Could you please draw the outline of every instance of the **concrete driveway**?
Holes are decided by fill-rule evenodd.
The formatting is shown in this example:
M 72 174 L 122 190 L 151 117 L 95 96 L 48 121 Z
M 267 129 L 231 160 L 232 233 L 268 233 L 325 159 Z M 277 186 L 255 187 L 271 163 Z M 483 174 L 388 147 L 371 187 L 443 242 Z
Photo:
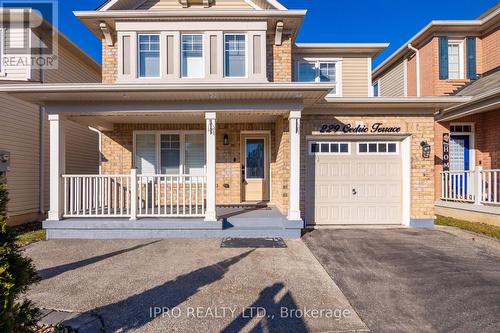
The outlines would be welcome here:
M 29 291 L 28 297 L 44 308 L 76 312 L 76 316 L 82 320 L 97 313 L 107 332 L 135 331 L 148 332 L 306 332 L 368 331 L 366 327 L 356 314 L 343 294 L 301 240 L 287 241 L 288 248 L 278 249 L 248 249 L 220 248 L 220 240 L 187 240 L 138 241 L 105 241 L 61 240 L 36 243 L 26 249 L 26 254 L 32 258 L 43 280 Z
M 347 297 L 361 318 L 372 332 L 500 332 L 500 253 L 493 249 L 486 251 L 469 239 L 458 237 L 447 232 L 438 230 L 410 229 L 394 229 L 390 230 L 316 230 L 306 235 L 303 239 Z

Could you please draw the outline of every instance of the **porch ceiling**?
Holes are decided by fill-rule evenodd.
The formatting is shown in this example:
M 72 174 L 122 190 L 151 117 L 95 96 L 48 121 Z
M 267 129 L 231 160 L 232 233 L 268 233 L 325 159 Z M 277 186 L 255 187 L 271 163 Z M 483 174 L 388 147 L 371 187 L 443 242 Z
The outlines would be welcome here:
M 205 122 L 204 113 L 200 112 L 190 112 L 188 113 L 163 113 L 159 114 L 147 113 L 131 113 L 87 114 L 71 114 L 66 117 L 70 120 L 85 126 L 90 126 L 102 130 L 111 130 L 114 124 L 140 124 L 163 123 L 186 124 L 202 124 Z M 217 115 L 217 123 L 264 123 L 275 122 L 278 117 L 287 115 L 284 111 L 271 111 L 267 112 L 222 112 Z

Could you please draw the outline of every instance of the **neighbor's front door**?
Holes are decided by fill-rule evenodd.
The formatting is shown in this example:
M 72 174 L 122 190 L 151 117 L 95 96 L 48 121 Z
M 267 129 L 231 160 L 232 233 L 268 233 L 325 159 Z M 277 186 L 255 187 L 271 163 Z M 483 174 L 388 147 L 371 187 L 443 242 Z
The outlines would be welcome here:
M 243 168 L 242 167 L 243 189 L 243 201 L 250 202 L 254 202 L 269 201 L 269 175 L 268 136 L 262 135 L 243 135 L 242 140 Z

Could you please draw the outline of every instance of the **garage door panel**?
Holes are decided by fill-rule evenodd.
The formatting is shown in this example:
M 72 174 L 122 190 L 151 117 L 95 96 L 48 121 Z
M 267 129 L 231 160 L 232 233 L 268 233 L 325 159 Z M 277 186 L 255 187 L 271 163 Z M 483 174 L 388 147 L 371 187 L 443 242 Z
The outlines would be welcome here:
M 308 201 L 308 211 L 311 216 L 308 222 L 322 225 L 335 224 L 401 224 L 402 214 L 402 190 L 401 183 L 402 171 L 401 154 L 356 154 L 356 143 L 351 143 L 351 154 L 317 154 L 308 159 L 308 192 L 306 196 Z

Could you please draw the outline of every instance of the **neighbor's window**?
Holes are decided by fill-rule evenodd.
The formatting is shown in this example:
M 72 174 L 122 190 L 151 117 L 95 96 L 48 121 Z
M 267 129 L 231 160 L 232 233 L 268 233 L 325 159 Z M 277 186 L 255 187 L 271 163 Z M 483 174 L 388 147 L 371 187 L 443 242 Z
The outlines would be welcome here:
M 338 63 L 330 61 L 331 62 L 319 61 L 302 61 L 298 63 L 298 81 L 303 82 L 324 82 L 337 83 L 337 77 Z
M 373 95 L 374 97 L 378 97 L 379 95 L 379 84 L 377 80 L 373 86 Z
M 463 63 L 463 47 L 461 42 L 454 42 L 450 41 L 448 44 L 448 79 L 463 79 L 462 61 Z
M 200 176 L 204 175 L 205 161 L 205 137 L 203 133 L 182 132 L 174 133 L 160 132 L 135 133 L 135 164 L 139 174 L 162 174 L 175 175 L 182 174 Z
M 138 50 L 139 56 L 139 77 L 145 78 L 152 77 L 160 77 L 160 35 L 139 35 L 139 46 Z
M 200 78 L 204 77 L 203 45 L 203 35 L 199 34 L 185 34 L 181 36 L 182 42 L 181 50 L 182 56 L 182 77 L 187 78 Z
M 246 35 L 242 34 L 226 34 L 224 37 L 224 45 L 225 67 L 225 77 L 246 77 Z

